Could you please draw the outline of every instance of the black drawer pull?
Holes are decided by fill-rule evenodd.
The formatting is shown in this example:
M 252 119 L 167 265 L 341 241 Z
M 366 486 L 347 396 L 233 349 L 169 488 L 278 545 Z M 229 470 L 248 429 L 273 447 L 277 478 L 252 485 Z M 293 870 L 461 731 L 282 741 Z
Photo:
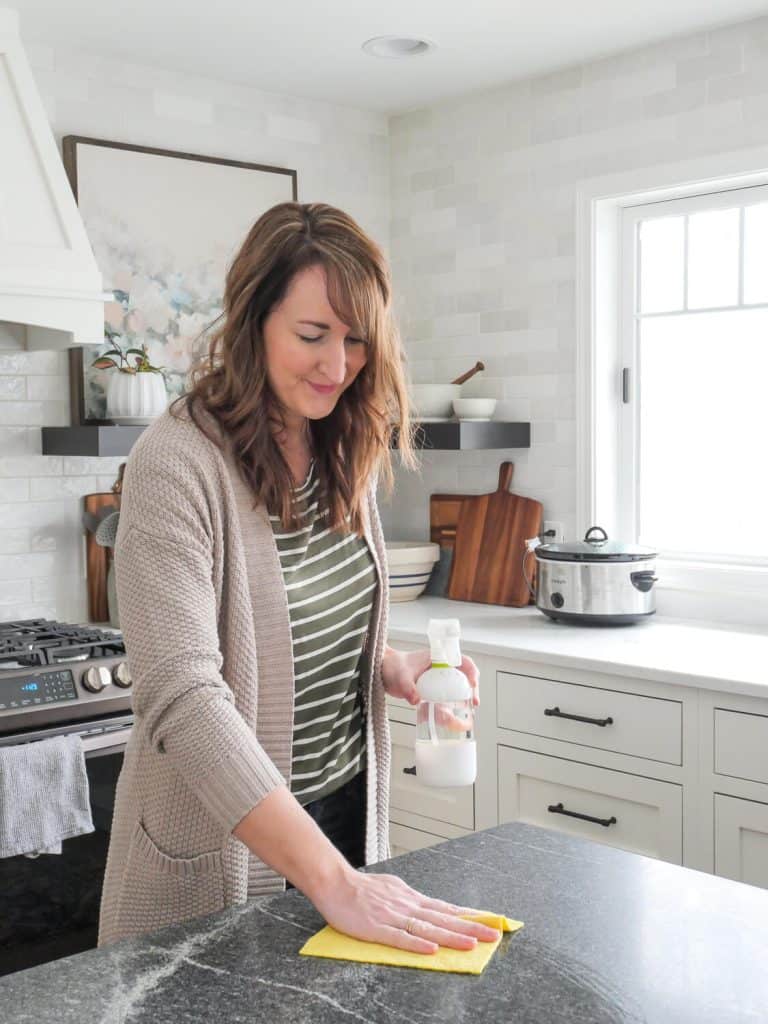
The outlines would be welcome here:
M 547 810 L 551 813 L 563 814 L 564 815 L 598 824 L 604 827 L 608 827 L 613 824 L 617 823 L 616 817 L 612 816 L 608 819 L 602 819 L 588 815 L 583 814 L 576 812 L 565 810 L 562 802 L 555 805 L 549 805 Z
M 414 765 L 415 766 L 403 768 L 403 773 L 406 774 L 412 775 L 416 776 L 416 766 Z
M 551 716 L 593 724 L 604 728 L 606 725 L 613 724 L 614 720 L 611 716 L 603 719 L 599 719 L 566 713 L 561 712 L 558 706 L 551 708 L 544 709 L 545 716 Z

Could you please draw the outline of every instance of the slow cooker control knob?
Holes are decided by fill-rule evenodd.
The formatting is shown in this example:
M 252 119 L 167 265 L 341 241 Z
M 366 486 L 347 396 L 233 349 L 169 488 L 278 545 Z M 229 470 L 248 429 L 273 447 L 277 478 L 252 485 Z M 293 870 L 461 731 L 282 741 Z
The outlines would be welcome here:
M 108 669 L 103 666 L 92 666 L 86 670 L 82 678 L 82 684 L 85 689 L 93 693 L 100 693 L 111 681 L 111 675 Z
M 563 595 L 559 592 L 555 592 L 551 594 L 551 603 L 554 607 L 558 609 L 562 608 L 565 602 Z
M 112 671 L 112 681 L 118 686 L 126 689 L 132 687 L 132 678 L 126 661 L 122 661 L 115 666 Z

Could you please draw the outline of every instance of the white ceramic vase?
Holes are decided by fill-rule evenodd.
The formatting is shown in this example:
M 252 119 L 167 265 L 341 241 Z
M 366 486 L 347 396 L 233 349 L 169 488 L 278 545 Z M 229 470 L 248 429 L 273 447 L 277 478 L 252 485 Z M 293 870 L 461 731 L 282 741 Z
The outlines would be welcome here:
M 162 374 L 150 372 L 126 373 L 116 371 L 111 374 L 106 396 L 107 416 L 117 422 L 147 422 L 159 415 L 166 409 L 168 402 L 168 395 Z

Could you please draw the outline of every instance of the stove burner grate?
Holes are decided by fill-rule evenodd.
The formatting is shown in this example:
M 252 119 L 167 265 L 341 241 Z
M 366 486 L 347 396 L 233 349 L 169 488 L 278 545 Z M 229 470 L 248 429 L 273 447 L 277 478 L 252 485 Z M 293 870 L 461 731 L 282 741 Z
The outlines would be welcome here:
M 0 623 L 0 672 L 4 668 L 31 667 L 54 665 L 67 662 L 118 656 L 126 653 L 121 633 L 111 633 L 97 627 L 72 625 L 44 619 L 32 619 Z

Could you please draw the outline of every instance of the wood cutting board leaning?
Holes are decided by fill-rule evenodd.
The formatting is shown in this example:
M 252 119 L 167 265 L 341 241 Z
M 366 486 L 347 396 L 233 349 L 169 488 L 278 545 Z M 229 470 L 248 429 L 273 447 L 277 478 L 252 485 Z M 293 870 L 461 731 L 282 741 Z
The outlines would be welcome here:
M 530 603 L 532 599 L 523 571 L 523 557 L 526 550 L 525 541 L 542 533 L 543 507 L 541 502 L 509 492 L 514 470 L 514 463 L 504 462 L 500 467 L 497 491 L 483 495 L 435 494 L 430 496 L 430 540 L 441 545 L 441 557 L 426 590 L 426 594 L 443 595 L 454 600 L 522 607 Z M 529 560 L 529 571 L 535 572 L 533 560 Z

